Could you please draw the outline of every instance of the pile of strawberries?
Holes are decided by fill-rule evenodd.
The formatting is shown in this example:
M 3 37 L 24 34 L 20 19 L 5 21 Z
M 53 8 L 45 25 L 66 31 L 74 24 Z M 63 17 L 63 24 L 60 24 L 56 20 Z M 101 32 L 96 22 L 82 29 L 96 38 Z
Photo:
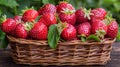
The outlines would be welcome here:
M 56 6 L 52 4 L 46 4 L 37 11 L 33 9 L 29 9 L 24 12 L 22 16 L 14 16 L 14 18 L 5 18 L 5 15 L 2 19 L 4 20 L 1 23 L 1 30 L 7 34 L 17 38 L 31 39 L 40 40 L 46 40 L 48 39 L 49 29 L 50 26 L 55 24 L 57 25 L 59 23 L 63 24 L 58 28 L 64 28 L 61 31 L 60 37 L 64 40 L 71 40 L 80 39 L 82 37 L 86 38 L 90 36 L 90 35 L 94 35 L 100 38 L 100 39 L 109 38 L 115 38 L 117 36 L 118 30 L 118 25 L 115 19 L 114 19 L 109 15 L 107 16 L 108 13 L 107 13 L 105 9 L 101 8 L 90 9 L 88 10 L 84 8 L 79 8 L 81 9 L 75 10 L 75 9 L 72 5 L 66 2 L 61 2 Z M 54 31 L 53 33 L 55 33 Z

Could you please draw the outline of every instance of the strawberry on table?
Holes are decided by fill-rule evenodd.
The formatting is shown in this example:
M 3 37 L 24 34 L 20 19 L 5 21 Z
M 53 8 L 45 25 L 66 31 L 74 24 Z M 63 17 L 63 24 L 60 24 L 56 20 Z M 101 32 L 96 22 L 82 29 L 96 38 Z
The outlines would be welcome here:
M 48 30 L 46 25 L 41 22 L 37 22 L 39 23 L 35 23 L 35 24 L 29 32 L 29 36 L 34 39 L 39 40 L 46 40 L 47 38 Z
M 37 11 L 33 9 L 29 9 L 25 11 L 22 17 L 22 20 L 25 22 L 33 22 L 38 16 L 39 15 Z
M 67 25 L 65 29 L 64 28 L 61 34 L 61 37 L 66 40 L 71 40 L 76 38 L 76 34 L 77 34 L 75 27 L 68 23 L 67 24 Z
M 56 7 L 52 4 L 46 4 L 38 10 L 40 16 L 41 15 L 48 13 L 52 13 L 55 14 L 56 12 Z

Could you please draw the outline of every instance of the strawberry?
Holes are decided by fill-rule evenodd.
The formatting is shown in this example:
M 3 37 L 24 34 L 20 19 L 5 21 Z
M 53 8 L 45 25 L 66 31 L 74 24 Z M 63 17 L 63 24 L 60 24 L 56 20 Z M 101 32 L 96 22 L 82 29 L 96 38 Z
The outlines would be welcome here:
M 37 22 L 29 32 L 29 36 L 34 39 L 41 40 L 46 40 L 47 38 L 47 32 L 48 34 L 47 26 L 42 23 L 43 22 L 38 22 L 38 24 Z
M 75 27 L 68 23 L 67 24 L 66 28 L 64 28 L 61 34 L 61 37 L 66 40 L 71 40 L 76 38 L 76 31 Z
M 107 26 L 103 21 L 99 20 L 98 20 L 94 22 L 93 22 L 91 26 L 92 26 L 91 32 L 94 34 L 95 34 L 101 38 L 104 38 L 104 36 L 107 32 Z
M 27 38 L 28 34 L 28 32 L 25 27 L 25 24 L 21 23 L 19 23 L 16 27 L 14 31 L 15 35 L 15 37 L 20 38 L 25 38 L 23 39 Z
M 92 13 L 91 18 L 92 19 L 98 19 L 103 20 L 105 17 L 107 13 L 105 9 L 101 8 L 98 8 L 91 10 L 91 15 Z
M 86 22 L 91 19 L 90 18 L 91 13 L 89 12 L 92 10 L 88 10 L 84 8 L 81 8 L 77 10 L 75 14 L 76 14 L 76 21 L 78 24 L 84 22 Z
M 56 6 L 58 14 L 59 13 L 60 13 L 66 9 L 72 10 L 76 10 L 75 9 L 72 5 L 67 2 L 63 2 L 65 1 L 61 2 L 60 1 L 59 5 Z
M 10 18 L 7 18 L 6 20 L 6 16 L 3 16 L 3 19 L 1 23 L 1 30 L 6 33 L 9 34 L 14 30 L 17 24 L 17 23 L 14 19 Z
M 47 13 L 43 15 L 42 16 L 38 22 L 42 22 L 48 27 L 53 24 L 56 24 L 57 22 L 57 20 L 54 14 L 50 13 Z
M 41 15 L 48 13 L 52 13 L 55 14 L 56 12 L 56 7 L 52 4 L 46 4 L 38 10 L 40 16 Z
M 62 22 L 66 22 L 71 24 L 74 25 L 76 21 L 76 18 L 75 13 L 68 14 L 66 13 L 61 13 L 60 12 L 59 17 Z
M 118 30 L 118 25 L 116 21 L 114 20 L 113 20 L 108 24 L 107 28 L 108 26 L 107 34 L 106 35 L 111 38 L 115 38 L 117 36 Z
M 22 18 L 23 21 L 26 22 L 33 22 L 38 16 L 38 12 L 37 11 L 33 9 L 28 9 L 30 10 L 26 10 L 23 15 Z
M 21 21 L 22 17 L 22 16 L 17 15 L 12 18 L 17 21 Z
M 91 31 L 91 26 L 89 22 L 86 22 L 79 24 L 77 28 L 77 31 L 78 35 L 82 36 L 86 36 L 85 37 L 90 35 Z

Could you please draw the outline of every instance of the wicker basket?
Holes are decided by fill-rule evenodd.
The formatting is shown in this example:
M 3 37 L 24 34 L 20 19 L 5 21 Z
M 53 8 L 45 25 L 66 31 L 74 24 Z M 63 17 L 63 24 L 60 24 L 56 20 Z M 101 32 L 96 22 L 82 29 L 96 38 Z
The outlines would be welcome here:
M 60 42 L 59 41 L 58 46 L 56 50 L 49 48 L 47 41 L 28 40 L 24 39 L 15 38 L 10 36 L 8 36 L 9 42 L 10 40 L 11 51 L 12 55 L 11 53 L 13 59 L 17 64 L 21 64 L 36 65 L 105 65 L 110 59 L 110 52 L 112 48 L 112 43 L 116 40 L 114 39 L 104 39 L 102 43 L 100 42 L 94 42 L 90 41 L 86 42 L 82 42 L 79 40 L 75 40 L 67 42 Z

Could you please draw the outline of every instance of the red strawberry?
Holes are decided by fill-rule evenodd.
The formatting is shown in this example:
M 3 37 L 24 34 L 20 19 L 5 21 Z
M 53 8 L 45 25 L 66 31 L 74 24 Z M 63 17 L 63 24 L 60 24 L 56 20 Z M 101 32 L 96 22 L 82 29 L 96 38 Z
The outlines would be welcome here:
M 77 23 L 88 22 L 86 21 L 90 20 L 90 11 L 92 10 L 88 10 L 84 8 L 79 8 L 81 9 L 77 10 L 75 14 L 76 14 L 76 21 Z
M 14 31 L 15 35 L 15 37 L 20 38 L 25 38 L 23 39 L 27 38 L 28 34 L 27 30 L 25 28 L 25 24 L 21 23 L 19 23 L 16 27 Z
M 26 22 L 33 22 L 38 16 L 38 12 L 37 11 L 33 9 L 28 9 L 30 10 L 26 10 L 23 15 L 22 18 L 23 21 Z
M 89 22 L 86 22 L 79 24 L 77 28 L 77 31 L 78 35 L 85 36 L 89 36 L 91 32 L 91 26 Z
M 91 27 L 92 27 L 91 31 L 94 35 L 95 34 L 100 37 L 103 38 L 104 36 L 107 32 L 107 26 L 103 21 L 99 20 L 97 20 L 97 21 L 92 23 Z
M 29 36 L 34 39 L 41 40 L 46 40 L 47 38 L 47 32 L 48 34 L 47 26 L 42 23 L 43 22 L 38 22 L 38 24 L 37 22 L 29 32 Z
M 107 13 L 105 9 L 101 8 L 98 8 L 91 10 L 91 13 L 94 15 L 91 15 L 91 19 L 98 19 L 103 20 L 105 17 Z
M 40 16 L 41 15 L 48 13 L 52 13 L 55 14 L 56 12 L 56 7 L 52 4 L 46 4 L 38 10 Z
M 1 25 L 1 30 L 6 33 L 9 34 L 14 30 L 17 24 L 17 23 L 14 19 L 10 18 L 5 19 L 5 16 L 4 19 Z
M 67 8 L 66 7 L 63 11 L 62 10 L 60 14 L 59 12 L 59 17 L 62 22 L 66 22 L 71 24 L 74 25 L 76 21 L 75 11 L 74 10 L 70 10 Z
M 56 24 L 57 22 L 57 20 L 54 14 L 50 13 L 47 13 L 43 15 L 38 22 L 42 22 L 48 27 L 53 24 Z
M 108 24 L 107 36 L 113 38 L 115 38 L 117 36 L 118 30 L 118 25 L 116 21 L 114 20 L 109 23 L 111 24 Z
M 61 13 L 60 12 L 59 17 L 62 22 L 66 22 L 71 24 L 74 25 L 76 21 L 76 18 L 75 13 L 69 14 L 65 13 Z
M 67 40 L 71 40 L 76 38 L 76 31 L 75 27 L 70 24 L 67 23 L 67 27 L 64 29 L 63 30 L 61 35 L 63 39 Z
M 57 7 L 57 12 L 60 13 L 66 9 L 66 8 L 70 10 L 75 10 L 75 9 L 72 5 L 67 2 L 60 2 L 59 5 L 55 6 Z
M 22 16 L 17 15 L 13 17 L 14 20 L 19 21 L 22 19 Z

